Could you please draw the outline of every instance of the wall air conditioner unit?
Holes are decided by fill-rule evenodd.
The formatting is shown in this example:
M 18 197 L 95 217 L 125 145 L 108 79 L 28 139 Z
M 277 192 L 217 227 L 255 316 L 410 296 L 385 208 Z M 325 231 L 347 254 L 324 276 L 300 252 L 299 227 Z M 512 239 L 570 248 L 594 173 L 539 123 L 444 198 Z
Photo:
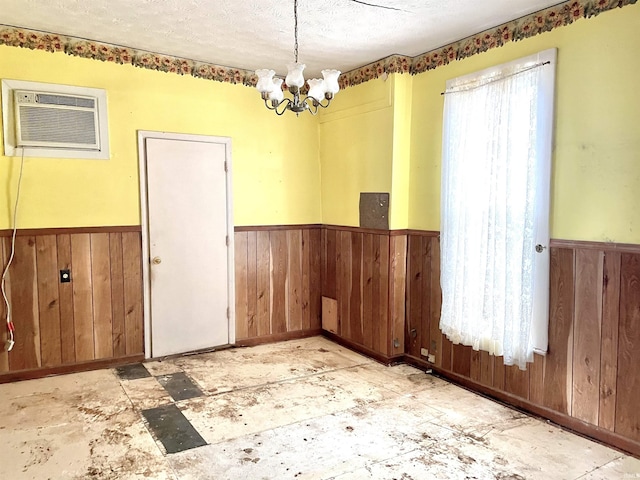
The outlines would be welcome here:
M 37 91 L 19 90 L 13 90 L 14 96 L 16 147 L 55 148 L 89 150 L 100 150 L 100 137 L 98 111 L 98 99 L 94 97 Z
M 3 146 L 5 157 L 18 156 L 42 158 L 75 159 L 110 159 L 109 134 L 107 111 L 107 93 L 105 89 L 8 79 L 0 79 L 2 107 L 1 105 Z

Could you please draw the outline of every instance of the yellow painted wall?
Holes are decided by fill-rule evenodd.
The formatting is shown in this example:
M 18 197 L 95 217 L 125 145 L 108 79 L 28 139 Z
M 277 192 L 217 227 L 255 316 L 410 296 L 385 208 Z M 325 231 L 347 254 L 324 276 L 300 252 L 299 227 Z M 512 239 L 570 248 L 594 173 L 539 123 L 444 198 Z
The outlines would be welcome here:
M 556 103 L 556 142 L 552 173 L 551 237 L 563 239 L 640 243 L 640 88 L 640 4 L 604 13 L 593 19 L 578 21 L 572 25 L 484 53 L 417 76 L 413 80 L 409 219 L 408 226 L 417 229 L 440 230 L 440 169 L 443 99 L 440 93 L 445 89 L 445 80 L 554 47 L 558 48 Z
M 393 74 L 394 83 L 393 100 L 394 105 L 393 148 L 392 182 L 390 224 L 390 229 L 407 229 L 408 223 L 410 192 L 409 186 L 410 182 L 411 144 L 412 100 L 413 77 L 407 75 Z
M 558 47 L 556 148 L 553 160 L 551 230 L 553 238 L 640 243 L 640 95 L 636 84 L 640 74 L 640 5 L 633 5 L 598 16 L 413 77 L 393 75 L 387 80 L 377 79 L 338 93 L 330 108 L 316 117 L 286 115 L 280 118 L 265 110 L 253 89 L 68 56 L 0 46 L 0 77 L 107 89 L 112 160 L 26 159 L 19 224 L 22 228 L 139 224 L 137 136 L 138 129 L 229 136 L 233 139 L 234 216 L 236 225 L 311 223 L 358 225 L 359 192 L 391 192 L 391 228 L 439 229 L 440 167 L 443 99 L 440 93 L 448 79 L 553 47 Z M 18 168 L 16 159 L 0 157 L 0 229 L 8 227 Z
M 329 224 L 359 226 L 359 192 L 391 192 L 392 182 L 393 133 L 394 115 L 392 98 L 393 88 L 393 78 L 385 80 L 377 79 L 339 92 L 329 108 L 319 114 L 321 179 L 323 223 Z
M 15 79 L 107 89 L 111 155 L 111 160 L 50 159 L 26 158 L 17 224 L 21 228 L 128 225 L 140 224 L 137 130 L 148 130 L 232 137 L 234 221 L 235 225 L 257 225 L 311 223 L 321 223 L 319 146 L 317 120 L 310 116 L 287 115 L 279 117 L 265 109 L 256 89 L 97 61 L 0 45 L 0 78 Z M 9 228 L 19 162 L 17 158 L 0 157 L 0 229 Z

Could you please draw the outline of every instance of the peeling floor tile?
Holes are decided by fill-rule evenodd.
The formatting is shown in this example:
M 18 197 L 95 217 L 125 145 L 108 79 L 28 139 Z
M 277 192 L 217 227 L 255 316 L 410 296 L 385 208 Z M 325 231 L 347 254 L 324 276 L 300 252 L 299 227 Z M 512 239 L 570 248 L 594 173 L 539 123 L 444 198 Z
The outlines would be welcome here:
M 206 445 L 205 441 L 184 416 L 180 410 L 174 404 L 170 404 L 143 411 L 141 412 L 147 422 L 149 428 L 156 440 L 162 444 L 164 452 L 170 454 L 184 451 Z
M 128 381 L 121 381 L 121 385 L 135 409 L 140 411 L 149 409 L 174 402 L 172 398 L 164 387 L 158 381 L 155 377 L 150 377 Z
M 155 360 L 146 362 L 142 365 L 148 370 L 151 375 L 155 376 L 166 375 L 175 373 L 183 371 L 182 369 L 176 365 L 174 359 L 168 359 L 166 360 Z
M 116 372 L 119 378 L 123 380 L 133 380 L 152 376 L 142 363 L 136 363 L 138 364 L 133 364 L 121 366 L 116 368 Z
M 179 401 L 202 396 L 204 395 L 200 388 L 183 372 L 172 373 L 174 374 L 163 375 L 157 378 L 158 382 L 161 384 L 173 399 L 175 401 Z

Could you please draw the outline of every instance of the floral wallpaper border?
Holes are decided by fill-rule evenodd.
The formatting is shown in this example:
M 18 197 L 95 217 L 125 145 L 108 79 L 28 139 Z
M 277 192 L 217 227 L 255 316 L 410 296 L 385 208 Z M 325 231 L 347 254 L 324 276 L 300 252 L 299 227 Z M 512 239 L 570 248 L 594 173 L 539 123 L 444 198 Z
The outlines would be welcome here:
M 609 10 L 635 4 L 638 0 L 571 0 L 501 25 L 437 49 L 412 57 L 393 55 L 342 74 L 340 78 L 341 88 L 357 85 L 379 77 L 384 74 L 401 73 L 418 74 L 505 44 L 512 41 L 517 41 L 570 24 L 579 19 L 592 17 Z M 257 79 L 253 71 L 211 64 L 83 39 L 0 25 L 0 45 L 13 46 L 55 52 L 63 52 L 74 56 L 131 65 L 147 69 L 248 86 L 255 86 Z
M 384 73 L 409 73 L 413 75 L 425 72 L 458 60 L 502 46 L 508 42 L 520 40 L 570 24 L 579 19 L 592 17 L 606 11 L 636 3 L 638 0 L 571 0 L 495 27 L 437 49 L 412 57 L 394 55 L 343 74 L 340 78 L 341 88 L 360 84 L 378 77 Z

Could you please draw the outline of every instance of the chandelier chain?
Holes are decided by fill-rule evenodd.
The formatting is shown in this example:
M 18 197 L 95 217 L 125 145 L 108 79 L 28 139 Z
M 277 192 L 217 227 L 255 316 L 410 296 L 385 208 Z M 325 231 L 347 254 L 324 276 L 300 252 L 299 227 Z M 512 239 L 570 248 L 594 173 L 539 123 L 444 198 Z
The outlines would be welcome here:
M 297 4 L 297 0 L 294 0 L 294 39 L 295 37 L 294 49 L 295 63 L 298 63 L 298 23 Z

